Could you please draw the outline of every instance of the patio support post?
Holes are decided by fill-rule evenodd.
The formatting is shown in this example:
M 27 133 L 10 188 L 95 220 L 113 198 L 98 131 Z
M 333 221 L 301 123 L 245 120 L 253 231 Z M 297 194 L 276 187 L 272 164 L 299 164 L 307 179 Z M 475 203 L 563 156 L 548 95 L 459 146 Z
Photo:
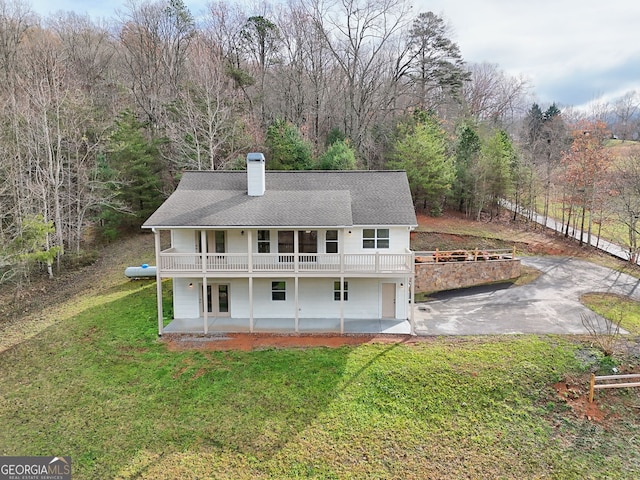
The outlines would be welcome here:
M 299 266 L 299 234 L 298 230 L 294 230 L 294 271 L 297 275 L 298 272 Z
M 156 276 L 157 298 L 158 327 L 158 334 L 160 337 L 163 333 L 163 316 L 162 293 L 162 286 L 160 252 L 160 231 L 154 228 L 152 229 L 154 236 L 155 247 L 156 263 Z
M 297 275 L 294 278 L 294 296 L 295 314 L 295 318 L 294 322 L 295 322 L 294 328 L 296 333 L 299 333 L 299 279 Z
M 253 277 L 249 275 L 248 279 L 249 299 L 249 330 L 252 334 L 254 330 L 254 324 L 253 293 Z
M 204 322 L 203 329 L 205 336 L 208 332 L 208 306 L 207 283 L 206 270 L 207 272 L 207 261 L 208 245 L 207 230 L 200 230 L 201 240 L 201 251 L 202 259 L 201 257 L 202 265 L 202 289 L 203 321 Z M 213 291 L 212 294 L 213 297 Z
M 207 278 L 204 274 L 202 280 L 202 287 L 203 309 L 203 315 L 204 327 L 203 325 L 204 334 L 207 335 L 208 333 L 208 311 Z M 214 294 L 212 290 L 212 298 Z M 213 303 L 213 297 L 212 300 Z
M 415 312 L 414 314 L 415 306 L 415 258 L 412 258 L 412 275 L 410 278 L 410 302 L 411 300 L 410 309 L 410 334 L 415 336 Z
M 340 276 L 340 333 L 344 335 L 344 276 Z

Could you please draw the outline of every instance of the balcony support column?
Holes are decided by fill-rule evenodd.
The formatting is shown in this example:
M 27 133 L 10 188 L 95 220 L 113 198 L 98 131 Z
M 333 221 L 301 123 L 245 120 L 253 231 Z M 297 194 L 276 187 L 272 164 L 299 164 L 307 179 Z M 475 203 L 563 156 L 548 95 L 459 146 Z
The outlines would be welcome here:
M 344 285 L 344 277 L 342 274 L 340 277 L 340 333 L 344 335 L 344 292 L 345 294 Z
M 161 248 L 160 241 L 160 231 L 154 228 L 152 229 L 154 236 L 155 249 L 156 261 L 156 277 L 157 299 L 158 327 L 158 335 L 162 337 L 163 331 L 163 315 L 162 292 L 161 264 L 160 249 Z
M 299 238 L 298 230 L 294 230 L 294 272 L 297 274 L 299 270 L 299 250 L 298 246 Z
M 296 275 L 294 278 L 294 306 L 295 310 L 294 325 L 295 333 L 299 333 L 299 277 Z
M 410 330 L 410 334 L 415 336 L 415 319 L 414 315 L 415 305 L 415 289 L 414 285 L 415 281 L 415 275 L 407 279 L 410 283 L 410 298 L 409 296 L 410 302 L 409 306 L 410 310 L 409 312 Z
M 253 296 L 253 277 L 249 275 L 248 280 L 248 287 L 249 309 L 249 330 L 252 334 L 254 330 L 254 319 Z
M 203 320 L 204 324 L 203 327 L 204 334 L 207 335 L 208 333 L 208 296 L 207 279 L 206 275 L 203 275 L 202 280 L 203 315 Z M 214 294 L 212 290 L 212 298 Z M 213 303 L 213 297 L 212 300 Z

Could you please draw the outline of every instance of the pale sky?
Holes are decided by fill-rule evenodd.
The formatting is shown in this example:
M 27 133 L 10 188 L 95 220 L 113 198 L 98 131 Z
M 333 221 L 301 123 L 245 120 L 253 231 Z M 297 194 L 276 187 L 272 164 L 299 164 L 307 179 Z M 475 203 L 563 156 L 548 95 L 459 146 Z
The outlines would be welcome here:
M 421 12 L 432 11 L 445 19 L 450 26 L 452 39 L 459 45 L 464 60 L 469 63 L 494 63 L 510 75 L 525 77 L 533 87 L 531 92 L 541 104 L 547 104 L 554 101 L 563 106 L 582 106 L 591 101 L 601 98 L 608 101 L 631 90 L 640 90 L 640 1 L 636 0 L 414 0 L 413 7 L 415 15 Z M 58 10 L 73 11 L 80 14 L 89 13 L 93 18 L 114 17 L 116 9 L 122 9 L 125 0 L 87 2 L 87 0 L 33 0 L 31 4 L 36 12 L 43 16 Z M 187 6 L 195 16 L 202 12 L 209 0 L 184 0 Z

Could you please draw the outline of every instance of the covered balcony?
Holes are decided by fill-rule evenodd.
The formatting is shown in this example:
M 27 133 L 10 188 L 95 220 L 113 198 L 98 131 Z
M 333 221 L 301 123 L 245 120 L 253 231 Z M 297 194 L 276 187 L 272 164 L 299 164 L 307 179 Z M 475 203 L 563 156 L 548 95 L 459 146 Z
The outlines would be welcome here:
M 403 273 L 408 274 L 412 272 L 413 264 L 413 252 L 395 254 L 378 252 L 367 254 L 277 253 L 178 253 L 175 248 L 170 248 L 161 252 L 159 256 L 160 274 L 197 274 L 210 273 L 219 274 L 242 273 L 343 273 L 347 274 L 362 273 L 366 274 Z

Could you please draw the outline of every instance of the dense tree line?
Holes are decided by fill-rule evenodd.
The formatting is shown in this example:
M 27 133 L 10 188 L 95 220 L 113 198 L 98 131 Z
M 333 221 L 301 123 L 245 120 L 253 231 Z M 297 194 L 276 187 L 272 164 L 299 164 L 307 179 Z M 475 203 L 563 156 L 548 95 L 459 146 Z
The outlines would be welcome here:
M 41 19 L 19 0 L 0 0 L 0 186 L 0 270 L 3 280 L 23 278 L 28 261 L 44 262 L 51 273 L 64 256 L 80 253 L 85 242 L 113 238 L 125 229 L 135 229 L 171 192 L 185 169 L 242 169 L 247 151 L 265 151 L 269 169 L 407 169 L 416 206 L 436 215 L 446 206 L 457 208 L 474 217 L 497 211 L 501 197 L 512 196 L 523 205 L 533 205 L 541 191 L 549 193 L 570 133 L 557 106 L 545 112 L 526 111 L 528 86 L 524 79 L 508 76 L 494 64 L 466 65 L 443 19 L 431 12 L 413 13 L 405 0 L 348 0 L 339 3 L 299 0 L 273 7 L 246 8 L 243 3 L 213 2 L 197 20 L 181 0 L 132 1 L 110 21 L 98 21 L 69 12 Z

